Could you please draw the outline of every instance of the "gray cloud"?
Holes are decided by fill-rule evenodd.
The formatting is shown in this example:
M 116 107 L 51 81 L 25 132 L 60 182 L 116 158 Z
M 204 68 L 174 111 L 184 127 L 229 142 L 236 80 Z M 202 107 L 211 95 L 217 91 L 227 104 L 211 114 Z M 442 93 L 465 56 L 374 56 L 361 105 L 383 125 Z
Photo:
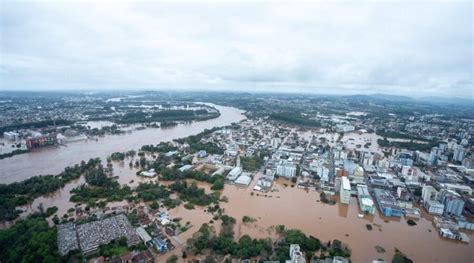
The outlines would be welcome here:
M 0 89 L 43 89 L 60 90 L 83 89 L 211 89 L 302 91 L 324 93 L 356 93 L 379 92 L 407 95 L 473 96 L 472 1 L 423 1 L 417 2 L 377 1 L 297 3 L 203 3 L 105 2 L 100 4 L 91 2 L 17 2 L 1 1 L 1 29 Z

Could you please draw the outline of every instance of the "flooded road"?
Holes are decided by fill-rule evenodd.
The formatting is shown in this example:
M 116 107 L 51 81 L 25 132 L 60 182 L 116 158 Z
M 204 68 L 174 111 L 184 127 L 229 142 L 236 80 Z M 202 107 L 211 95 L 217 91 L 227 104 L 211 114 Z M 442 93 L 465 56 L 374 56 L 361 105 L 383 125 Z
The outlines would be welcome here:
M 152 128 L 136 131 L 130 134 L 105 136 L 101 138 L 97 141 L 89 140 L 70 143 L 65 147 L 52 147 L 40 149 L 29 153 L 23 154 L 0 160 L 0 183 L 6 184 L 27 179 L 37 175 L 56 174 L 60 173 L 66 166 L 70 166 L 92 158 L 99 157 L 104 159 L 113 152 L 122 152 L 134 149 L 139 149 L 142 145 L 155 144 L 162 142 L 197 134 L 206 129 L 228 125 L 234 122 L 238 122 L 245 118 L 242 114 L 244 111 L 231 107 L 227 107 L 210 104 L 208 104 L 217 108 L 220 112 L 220 116 L 214 119 L 186 124 L 179 124 L 178 126 L 166 128 Z

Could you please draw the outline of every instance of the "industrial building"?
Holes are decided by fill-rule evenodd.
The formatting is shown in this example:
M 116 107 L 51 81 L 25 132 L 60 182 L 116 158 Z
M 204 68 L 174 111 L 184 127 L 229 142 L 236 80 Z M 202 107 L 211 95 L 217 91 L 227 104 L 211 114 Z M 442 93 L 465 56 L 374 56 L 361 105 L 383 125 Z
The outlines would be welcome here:
M 358 200 L 359 204 L 360 210 L 367 213 L 374 214 L 376 209 L 374 202 L 370 194 L 366 185 L 357 185 Z

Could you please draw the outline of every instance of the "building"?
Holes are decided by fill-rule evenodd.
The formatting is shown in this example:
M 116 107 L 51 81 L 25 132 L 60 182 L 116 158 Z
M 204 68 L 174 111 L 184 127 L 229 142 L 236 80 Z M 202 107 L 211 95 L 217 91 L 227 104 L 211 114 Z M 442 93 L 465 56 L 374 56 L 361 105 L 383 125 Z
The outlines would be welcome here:
M 235 167 L 231 170 L 227 176 L 227 179 L 231 181 L 235 181 L 242 173 L 242 168 L 240 166 L 236 166 L 238 167 Z
M 350 183 L 348 177 L 343 176 L 342 179 L 340 189 L 340 202 L 345 204 L 349 204 L 350 202 L 351 188 Z
M 168 249 L 167 245 L 165 241 L 158 237 L 156 237 L 151 240 L 151 244 L 160 252 L 166 252 Z
M 204 150 L 200 150 L 197 154 L 197 155 L 199 158 L 203 158 L 207 156 L 208 155 L 206 151 Z
M 402 210 L 398 202 L 394 196 L 388 191 L 383 189 L 374 189 L 374 194 L 378 205 L 380 210 L 384 216 L 391 217 L 391 216 L 396 217 L 400 217 L 402 214 Z
M 355 127 L 351 125 L 345 124 L 337 124 L 336 127 L 336 131 L 339 132 L 351 132 L 355 130 Z
M 182 172 L 192 169 L 193 166 L 189 164 L 187 164 L 183 166 L 178 169 L 181 173 Z
M 281 162 L 277 165 L 276 174 L 278 175 L 290 178 L 296 176 L 296 165 L 286 162 Z
M 301 253 L 300 246 L 297 244 L 291 244 L 290 246 L 289 255 L 291 260 L 288 262 L 293 263 L 304 263 L 306 262 L 302 252 Z
M 248 186 L 250 183 L 252 179 L 248 173 L 242 173 L 242 175 L 240 176 L 234 181 L 235 183 L 236 184 L 244 186 Z
M 374 214 L 376 209 L 374 202 L 370 194 L 366 185 L 362 185 L 360 183 L 357 187 L 358 198 L 360 210 L 367 213 Z
M 429 214 L 438 215 L 442 215 L 444 211 L 444 205 L 437 201 L 431 200 L 425 203 L 425 207 L 427 210 Z
M 145 244 L 146 244 L 152 240 L 152 238 L 151 237 L 143 227 L 139 227 L 136 229 L 137 233 L 144 243 Z
M 465 156 L 465 150 L 463 146 L 459 145 L 454 149 L 453 160 L 453 161 L 462 162 L 464 160 Z
M 27 149 L 31 149 L 38 148 L 55 145 L 57 144 L 57 139 L 56 135 L 51 135 L 43 136 L 40 134 L 42 136 L 31 138 L 29 138 L 26 142 Z
M 18 139 L 19 139 L 20 134 L 15 132 L 11 131 L 13 132 L 4 132 L 3 137 L 8 140 L 13 141 L 17 140 Z
M 462 214 L 463 210 L 464 210 L 465 202 L 459 194 L 451 190 L 445 190 L 441 192 L 440 204 L 441 202 L 444 206 L 444 214 L 454 215 L 458 216 Z
M 428 164 L 433 166 L 437 164 L 438 154 L 438 147 L 433 147 L 429 156 L 428 163 Z
M 151 169 L 148 171 L 143 171 L 139 174 L 142 176 L 147 177 L 152 177 L 156 176 L 156 173 L 153 167 L 152 169 Z
M 439 192 L 432 186 L 428 185 L 424 185 L 422 189 L 422 196 L 423 204 L 424 204 L 431 200 L 435 200 L 433 201 L 439 200 Z

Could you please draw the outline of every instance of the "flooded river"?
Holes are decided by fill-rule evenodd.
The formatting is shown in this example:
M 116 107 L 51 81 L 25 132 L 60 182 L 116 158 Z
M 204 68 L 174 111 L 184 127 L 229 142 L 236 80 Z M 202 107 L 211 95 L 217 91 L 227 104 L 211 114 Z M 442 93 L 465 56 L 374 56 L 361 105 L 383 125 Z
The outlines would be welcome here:
M 104 159 L 113 152 L 123 152 L 133 149 L 137 150 L 143 145 L 158 143 L 197 134 L 206 129 L 228 125 L 234 122 L 238 122 L 245 118 L 242 111 L 235 108 L 221 106 L 210 104 L 218 109 L 221 114 L 218 118 L 187 124 L 179 124 L 178 126 L 166 128 L 152 128 L 136 131 L 130 134 L 108 136 L 99 138 L 99 141 L 89 140 L 70 143 L 65 147 L 52 147 L 40 149 L 29 153 L 23 154 L 0 160 L 0 182 L 5 184 L 24 180 L 35 175 L 56 174 L 60 173 L 66 166 L 70 166 L 81 162 L 90 158 L 99 157 Z
M 313 190 L 308 191 L 283 185 L 291 183 L 280 177 L 274 186 L 277 191 L 264 194 L 256 192 L 251 195 L 255 179 L 247 189 L 227 184 L 221 194 L 229 199 L 227 203 L 221 202 L 224 213 L 236 218 L 237 223 L 234 230 L 237 239 L 246 233 L 258 239 L 276 235 L 271 226 L 282 224 L 289 228 L 301 229 L 305 234 L 314 236 L 325 242 L 335 239 L 340 240 L 352 249 L 352 262 L 368 262 L 380 258 L 390 262 L 396 247 L 416 262 L 474 262 L 474 241 L 468 244 L 440 238 L 428 216 L 424 214 L 417 222 L 417 226 L 409 226 L 404 219 L 388 219 L 380 216 L 378 212 L 373 216 L 366 216 L 361 219 L 357 216 L 359 212 L 357 199 L 352 197 L 350 205 L 337 204 L 332 206 L 319 202 L 319 193 Z M 216 119 L 178 126 L 170 129 L 149 129 L 119 136 L 108 136 L 95 141 L 71 143 L 68 147 L 44 149 L 40 151 L 8 158 L 0 161 L 0 179 L 2 183 L 19 181 L 38 174 L 58 173 L 65 167 L 93 157 L 105 157 L 113 152 L 139 148 L 145 144 L 152 144 L 196 134 L 207 128 L 226 125 L 243 119 L 242 112 L 233 108 L 216 106 L 221 112 L 221 116 Z M 26 210 L 36 210 L 40 203 L 46 208 L 56 205 L 59 209 L 58 216 L 62 215 L 75 205 L 69 201 L 71 189 L 83 183 L 83 177 L 68 184 L 62 189 L 52 194 L 37 198 Z M 189 221 L 194 227 L 179 235 L 179 239 L 184 242 L 204 223 L 208 223 L 213 217 L 202 208 L 198 207 L 190 211 L 180 206 L 169 211 L 172 217 L 181 217 L 183 222 Z M 129 168 L 127 159 L 124 163 L 114 162 L 114 174 L 122 184 L 136 185 L 140 182 L 154 180 L 136 176 L 136 169 Z M 254 223 L 242 224 L 242 216 L 250 216 L 258 220 Z M 379 246 L 385 248 L 386 253 L 378 253 L 374 247 Z M 205 188 L 209 192 L 209 186 L 205 183 L 198 183 L 199 187 Z M 181 255 L 181 246 L 171 253 Z M 365 224 L 372 224 L 374 230 L 368 231 Z M 219 231 L 220 220 L 213 224 Z M 162 261 L 170 255 L 166 254 L 158 258 Z M 473 241 L 474 237 L 472 232 L 468 234 Z

